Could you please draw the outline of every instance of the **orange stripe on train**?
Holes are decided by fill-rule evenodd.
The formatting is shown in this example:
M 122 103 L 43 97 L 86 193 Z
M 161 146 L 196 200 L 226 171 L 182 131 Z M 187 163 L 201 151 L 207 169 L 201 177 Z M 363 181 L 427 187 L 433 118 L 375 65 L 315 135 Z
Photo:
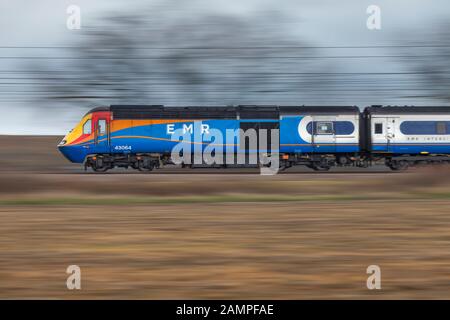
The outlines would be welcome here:
M 169 120 L 165 119 L 159 120 L 138 120 L 135 119 L 131 120 L 115 120 L 111 121 L 111 132 L 117 132 L 117 131 L 129 128 L 148 125 L 161 124 L 165 124 L 182 122 L 186 122 L 201 121 L 199 120 Z

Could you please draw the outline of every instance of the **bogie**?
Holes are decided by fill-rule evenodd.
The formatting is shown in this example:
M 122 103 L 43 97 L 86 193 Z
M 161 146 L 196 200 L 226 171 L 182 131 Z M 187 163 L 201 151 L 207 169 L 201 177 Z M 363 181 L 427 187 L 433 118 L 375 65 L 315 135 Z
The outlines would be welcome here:
M 131 167 L 132 168 L 140 171 L 147 172 L 151 171 L 155 168 L 159 168 L 162 161 L 160 157 L 138 154 L 117 155 L 111 154 L 97 154 L 88 156 L 85 161 L 85 169 L 90 167 L 93 171 L 98 172 L 104 172 L 115 167 L 119 167 L 127 169 Z

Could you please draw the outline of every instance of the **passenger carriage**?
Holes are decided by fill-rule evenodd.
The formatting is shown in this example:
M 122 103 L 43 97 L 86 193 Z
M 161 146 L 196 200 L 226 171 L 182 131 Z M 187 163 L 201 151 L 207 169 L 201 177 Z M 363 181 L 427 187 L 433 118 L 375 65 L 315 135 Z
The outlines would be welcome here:
M 365 109 L 363 114 L 365 127 L 367 128 L 367 135 L 364 141 L 366 145 L 365 149 L 374 157 L 382 157 L 386 159 L 386 164 L 394 170 L 404 169 L 411 164 L 448 162 L 448 156 L 450 153 L 450 107 L 389 107 L 373 106 Z

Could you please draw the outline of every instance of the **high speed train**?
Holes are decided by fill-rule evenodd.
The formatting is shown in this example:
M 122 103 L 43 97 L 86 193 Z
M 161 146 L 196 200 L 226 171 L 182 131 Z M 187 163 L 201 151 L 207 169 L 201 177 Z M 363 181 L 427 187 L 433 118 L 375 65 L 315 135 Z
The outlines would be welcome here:
M 146 171 L 172 163 L 171 153 L 181 142 L 184 146 L 183 153 L 203 152 L 211 145 L 224 153 L 241 154 L 269 152 L 271 143 L 277 142 L 280 167 L 285 168 L 297 165 L 304 165 L 317 171 L 325 171 L 334 166 L 351 166 L 368 167 L 374 162 L 382 161 L 393 170 L 403 170 L 415 164 L 450 163 L 450 107 L 418 107 L 372 106 L 361 110 L 355 106 L 235 106 L 213 107 L 169 107 L 157 105 L 113 105 L 91 109 L 63 139 L 58 146 L 62 154 L 72 162 L 79 163 L 98 172 L 103 172 L 118 166 Z M 235 135 L 229 140 L 216 141 L 217 136 L 228 137 L 229 132 L 245 132 L 251 129 L 267 135 L 269 142 L 264 146 L 258 144 L 250 148 L 243 135 Z M 275 130 L 278 134 L 272 135 Z

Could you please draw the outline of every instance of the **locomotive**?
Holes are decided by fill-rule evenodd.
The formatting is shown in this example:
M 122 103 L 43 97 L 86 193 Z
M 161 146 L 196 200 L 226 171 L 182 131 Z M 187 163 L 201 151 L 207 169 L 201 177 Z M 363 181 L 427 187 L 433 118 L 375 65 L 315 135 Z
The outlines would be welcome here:
M 335 166 L 350 166 L 367 167 L 380 160 L 393 170 L 403 170 L 415 164 L 450 163 L 450 107 L 370 106 L 361 111 L 357 106 L 234 106 L 212 107 L 170 107 L 159 105 L 113 105 L 91 109 L 63 139 L 58 146 L 61 153 L 71 162 L 83 164 L 97 172 L 103 172 L 116 167 L 134 168 L 144 172 L 172 163 L 171 152 L 180 141 L 190 146 L 184 153 L 203 151 L 211 142 L 210 132 L 214 130 L 225 137 L 227 131 L 245 131 L 251 129 L 268 135 L 269 142 L 275 129 L 278 133 L 277 137 L 279 164 L 282 169 L 298 165 L 303 165 L 318 171 L 326 171 Z M 246 154 L 253 152 L 270 152 L 269 147 L 249 147 L 238 134 L 230 141 L 214 144 L 225 153 Z M 173 135 L 177 130 L 194 137 L 193 140 L 174 139 Z

